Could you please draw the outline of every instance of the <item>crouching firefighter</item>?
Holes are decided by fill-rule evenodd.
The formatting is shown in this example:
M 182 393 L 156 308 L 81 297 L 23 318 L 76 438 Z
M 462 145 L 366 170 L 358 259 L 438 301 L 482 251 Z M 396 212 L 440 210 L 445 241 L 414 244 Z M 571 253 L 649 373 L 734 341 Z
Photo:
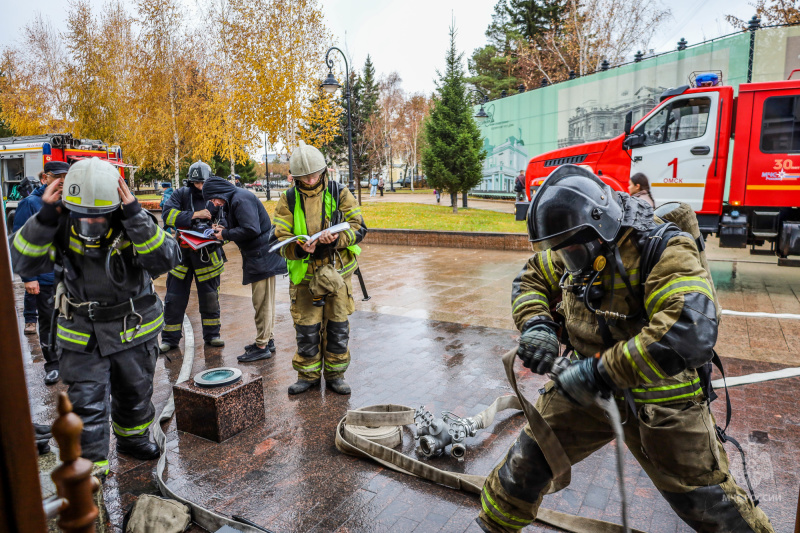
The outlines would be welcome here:
M 220 277 L 224 269 L 224 258 L 221 244 L 214 244 L 195 250 L 181 242 L 181 261 L 167 276 L 167 290 L 165 300 L 165 322 L 161 337 L 160 352 L 167 352 L 178 347 L 182 334 L 183 318 L 189 299 L 193 277 L 196 285 L 204 340 L 206 344 L 217 347 L 225 346 L 220 336 L 221 327 L 219 297 Z M 162 212 L 165 226 L 175 226 L 179 230 L 190 230 L 201 233 L 212 228 L 212 220 L 218 209 L 204 200 L 202 190 L 205 180 L 211 176 L 211 167 L 200 160 L 189 167 L 185 186 L 175 191 L 165 203 Z
M 693 530 L 708 532 L 773 532 L 768 519 L 730 474 L 726 452 L 715 431 L 716 424 L 709 407 L 710 387 L 706 388 L 717 335 L 719 313 L 712 280 L 694 237 L 677 231 L 668 239 L 649 239 L 658 230 L 650 204 L 613 190 L 588 170 L 566 164 L 552 173 L 534 197 L 527 216 L 528 234 L 536 252 L 512 284 L 512 315 L 521 333 L 518 356 L 532 372 L 551 375 L 535 405 L 558 441 L 542 449 L 537 442 L 548 442 L 525 427 L 503 461 L 492 471 L 483 488 L 478 523 L 485 531 L 504 532 L 521 529 L 534 520 L 544 494 L 565 488 L 568 476 L 555 477 L 545 456 L 565 455 L 569 464 L 577 463 L 614 439 L 614 431 L 596 399 L 614 397 L 622 414 L 626 445 L 672 508 Z M 564 340 L 569 358 L 559 358 L 559 339 Z M 649 254 L 653 242 L 662 242 L 656 254 Z
M 145 460 L 158 458 L 160 449 L 148 437 L 156 413 L 152 402 L 153 376 L 158 354 L 157 337 L 163 325 L 163 306 L 153 289 L 151 277 L 165 273 L 178 264 L 179 252 L 177 242 L 158 226 L 154 217 L 141 207 L 114 166 L 96 157 L 74 163 L 64 179 L 62 200 L 61 179 L 50 182 L 42 197 L 43 207 L 16 234 L 11 250 L 16 272 L 30 277 L 55 268 L 56 284 L 55 308 L 57 312 L 56 341 L 62 374 L 74 411 L 83 421 L 81 440 L 83 455 L 107 471 L 110 433 L 109 410 L 119 453 Z
M 338 233 L 324 232 L 318 241 L 307 243 L 295 242 L 280 248 L 280 253 L 286 258 L 290 279 L 291 312 L 296 331 L 297 350 L 293 358 L 293 367 L 298 373 L 298 381 L 289 387 L 288 394 L 300 394 L 319 384 L 323 373 L 327 387 L 339 394 L 350 394 L 351 390 L 343 377 L 350 362 L 348 317 L 355 309 L 351 277 L 358 265 L 357 256 L 361 250 L 357 245 L 363 238 L 367 230 L 361 214 L 361 210 L 351 192 L 327 176 L 327 167 L 323 154 L 317 149 L 301 141 L 290 157 L 290 170 L 296 185 L 280 197 L 275 214 L 275 237 L 281 241 L 300 235 L 311 235 L 346 221 L 350 227 Z

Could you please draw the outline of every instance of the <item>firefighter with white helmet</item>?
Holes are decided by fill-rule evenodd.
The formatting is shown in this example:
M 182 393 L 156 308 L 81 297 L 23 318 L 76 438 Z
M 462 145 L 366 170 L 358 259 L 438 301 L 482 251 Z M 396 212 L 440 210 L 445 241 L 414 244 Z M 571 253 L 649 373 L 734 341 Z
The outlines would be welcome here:
M 92 158 L 72 164 L 60 190 L 60 179 L 53 181 L 44 192 L 42 209 L 27 221 L 14 238 L 11 249 L 15 272 L 28 276 L 55 269 L 57 286 L 55 304 L 58 315 L 55 335 L 62 373 L 74 411 L 82 418 L 84 427 L 81 439 L 83 455 L 107 471 L 110 433 L 109 412 L 120 453 L 145 460 L 158 458 L 159 448 L 149 438 L 150 426 L 156 417 L 152 401 L 153 375 L 158 354 L 157 337 L 163 325 L 163 305 L 153 289 L 151 278 L 165 273 L 178 264 L 179 254 L 177 242 L 158 226 L 153 216 L 142 208 L 115 167 L 106 161 Z
M 312 235 L 342 222 L 349 222 L 349 229 L 336 233 L 325 232 L 317 241 L 309 243 L 296 242 L 280 248 L 280 253 L 286 258 L 290 279 L 291 312 L 296 329 L 297 349 L 293 359 L 293 367 L 298 373 L 298 381 L 289 388 L 289 394 L 302 393 L 319 384 L 323 373 L 328 388 L 339 394 L 350 394 L 350 388 L 343 378 L 350 361 L 348 316 L 354 311 L 351 277 L 357 266 L 358 244 L 363 238 L 367 230 L 358 204 L 349 190 L 327 176 L 327 166 L 324 155 L 317 149 L 300 141 L 290 157 L 290 171 L 296 185 L 280 197 L 274 217 L 276 239 L 283 241 L 298 235 Z

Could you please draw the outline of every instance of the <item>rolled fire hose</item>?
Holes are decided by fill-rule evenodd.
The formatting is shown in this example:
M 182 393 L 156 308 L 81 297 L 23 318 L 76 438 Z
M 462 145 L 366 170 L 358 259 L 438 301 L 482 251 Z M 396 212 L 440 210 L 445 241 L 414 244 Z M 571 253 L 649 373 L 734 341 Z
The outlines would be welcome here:
M 381 404 L 348 411 L 337 426 L 335 440 L 337 449 L 347 454 L 371 459 L 393 470 L 412 475 L 455 489 L 480 495 L 486 476 L 457 473 L 440 469 L 407 456 L 387 445 L 372 441 L 362 433 L 362 428 L 388 428 L 400 431 L 401 426 L 414 424 L 414 409 L 403 405 Z M 487 409 L 472 418 L 480 419 L 479 426 L 485 428 L 491 425 L 497 413 L 507 409 L 519 409 L 523 411 L 542 452 L 554 476 L 546 492 L 552 493 L 570 484 L 571 466 L 569 460 L 555 435 L 536 409 L 519 391 L 513 368 L 517 350 L 511 350 L 502 357 L 507 377 L 516 396 L 506 395 L 497 398 Z M 626 526 L 595 519 L 566 514 L 540 507 L 537 516 L 537 521 L 574 533 L 643 533 L 638 530 L 630 530 Z M 619 412 L 612 400 L 613 407 L 609 413 L 618 439 L 623 439 Z M 623 520 L 626 521 L 626 500 L 624 494 L 624 476 L 620 474 L 620 483 L 623 494 Z M 622 440 L 618 440 L 618 472 L 622 472 Z

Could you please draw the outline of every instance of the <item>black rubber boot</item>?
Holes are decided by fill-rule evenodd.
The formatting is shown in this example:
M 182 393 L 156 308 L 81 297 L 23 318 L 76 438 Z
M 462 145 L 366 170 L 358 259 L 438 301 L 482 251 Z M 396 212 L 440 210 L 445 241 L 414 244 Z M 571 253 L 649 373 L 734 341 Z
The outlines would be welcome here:
M 60 375 L 59 370 L 55 369 L 57 370 L 52 370 L 46 373 L 44 380 L 45 385 L 52 385 L 57 383 L 60 379 Z
M 295 383 L 289 387 L 288 392 L 290 395 L 294 395 L 302 393 L 307 391 L 313 387 L 320 385 L 320 379 L 313 381 L 309 381 L 299 380 Z
M 270 352 L 275 353 L 276 351 L 276 345 L 275 347 L 274 339 L 270 339 L 268 344 L 267 347 L 267 348 Z
M 151 460 L 159 458 L 160 454 L 160 450 L 156 444 L 150 440 L 149 435 L 145 435 L 132 437 L 124 437 L 117 435 L 117 443 L 116 448 L 118 453 L 123 454 L 141 460 Z
M 326 380 L 326 387 L 331 390 L 338 394 L 345 395 L 351 394 L 351 389 L 349 385 L 345 382 L 344 378 L 338 378 L 331 380 Z

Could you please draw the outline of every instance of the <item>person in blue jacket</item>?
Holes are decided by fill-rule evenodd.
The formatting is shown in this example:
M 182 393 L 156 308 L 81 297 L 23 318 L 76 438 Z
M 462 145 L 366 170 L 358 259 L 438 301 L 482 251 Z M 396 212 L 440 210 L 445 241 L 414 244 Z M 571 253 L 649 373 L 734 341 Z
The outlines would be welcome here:
M 39 340 L 42 352 L 45 359 L 45 384 L 50 385 L 57 383 L 60 378 L 58 357 L 54 347 L 50 345 L 51 323 L 54 310 L 53 296 L 54 292 L 54 273 L 50 271 L 33 277 L 22 277 L 25 287 L 26 294 L 35 297 L 35 302 L 38 315 L 38 324 Z M 60 161 L 50 161 L 45 164 L 40 186 L 18 204 L 14 220 L 13 231 L 17 231 L 24 225 L 27 220 L 39 212 L 43 204 L 42 196 L 48 184 L 56 180 L 64 177 L 70 168 L 68 163 Z

